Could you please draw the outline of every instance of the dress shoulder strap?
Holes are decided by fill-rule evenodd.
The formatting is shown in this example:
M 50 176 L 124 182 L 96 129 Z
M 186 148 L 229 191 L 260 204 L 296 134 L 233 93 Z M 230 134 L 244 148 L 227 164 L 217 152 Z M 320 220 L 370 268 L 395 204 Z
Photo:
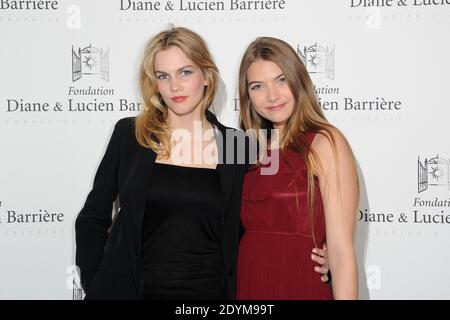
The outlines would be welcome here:
M 316 136 L 317 132 L 311 131 L 307 131 L 305 134 L 306 138 L 306 142 L 308 146 L 311 146 L 312 142 L 313 141 L 315 136 Z

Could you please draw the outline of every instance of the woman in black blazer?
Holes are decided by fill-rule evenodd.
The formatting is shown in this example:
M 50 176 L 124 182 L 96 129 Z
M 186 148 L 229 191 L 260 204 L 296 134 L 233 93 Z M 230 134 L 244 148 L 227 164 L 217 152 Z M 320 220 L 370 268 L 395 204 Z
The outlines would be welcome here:
M 237 251 L 240 227 L 239 218 L 242 185 L 245 168 L 244 161 L 235 161 L 242 150 L 237 150 L 237 130 L 224 127 L 208 109 L 216 91 L 218 72 L 202 39 L 190 30 L 182 28 L 173 28 L 157 35 L 149 41 L 141 68 L 140 81 L 145 108 L 140 117 L 121 119 L 116 125 L 104 156 L 96 174 L 93 188 L 76 220 L 76 262 L 80 269 L 81 282 L 87 299 L 232 299 L 235 293 Z M 191 161 L 187 155 L 174 157 L 176 148 L 180 146 L 202 151 L 201 156 L 210 148 L 213 161 Z M 188 138 L 196 125 L 202 138 L 208 131 L 215 134 L 210 139 L 186 139 L 187 143 L 170 141 L 171 136 L 185 133 Z M 112 205 L 118 196 L 120 200 L 120 211 L 112 222 Z M 222 156 L 232 152 L 236 156 L 232 160 Z
M 218 72 L 205 43 L 196 33 L 184 28 L 172 28 L 153 37 L 147 45 L 140 71 L 140 84 L 145 108 L 137 118 L 126 118 L 118 121 L 94 179 L 94 185 L 76 221 L 76 263 L 80 269 L 81 283 L 88 299 L 234 299 L 235 291 L 238 244 L 241 230 L 239 217 L 243 179 L 245 172 L 245 136 L 242 132 L 223 126 L 209 110 L 217 87 Z M 112 221 L 113 203 L 120 199 L 120 210 Z

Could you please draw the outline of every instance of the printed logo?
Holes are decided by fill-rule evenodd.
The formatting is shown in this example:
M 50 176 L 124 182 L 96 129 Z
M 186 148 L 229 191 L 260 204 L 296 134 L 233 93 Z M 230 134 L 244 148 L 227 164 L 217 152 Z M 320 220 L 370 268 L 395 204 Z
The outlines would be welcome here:
M 440 158 L 437 154 L 436 157 L 429 159 L 425 158 L 424 162 L 420 162 L 420 157 L 418 157 L 418 194 L 426 190 L 430 187 L 445 187 L 450 191 L 450 159 Z
M 308 47 L 305 46 L 301 52 L 300 45 L 297 45 L 297 53 L 303 62 L 307 69 L 310 74 L 324 74 L 325 77 L 329 79 L 334 80 L 335 58 L 335 48 L 329 49 L 329 47 L 320 46 L 316 43 Z
M 79 47 L 78 50 L 74 50 L 74 48 L 72 45 L 72 83 L 82 78 L 82 76 L 98 76 L 105 81 L 109 81 L 109 47 L 105 50 L 94 47 L 90 45 L 84 48 Z

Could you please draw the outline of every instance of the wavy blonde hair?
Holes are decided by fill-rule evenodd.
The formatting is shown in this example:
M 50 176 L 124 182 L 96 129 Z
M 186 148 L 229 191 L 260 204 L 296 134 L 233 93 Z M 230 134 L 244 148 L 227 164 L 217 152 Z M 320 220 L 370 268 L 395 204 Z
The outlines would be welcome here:
M 286 124 L 283 134 L 280 138 L 280 145 L 284 147 L 288 146 L 303 156 L 307 167 L 307 198 L 309 215 L 312 226 L 312 235 L 315 243 L 313 220 L 315 193 L 314 169 L 321 169 L 320 161 L 317 155 L 306 140 L 305 132 L 314 132 L 324 135 L 331 144 L 337 161 L 334 139 L 330 129 L 331 125 L 326 119 L 318 101 L 314 87 L 307 70 L 295 51 L 289 44 L 282 40 L 270 37 L 260 37 L 251 43 L 246 50 L 241 61 L 239 73 L 239 90 L 241 126 L 246 130 L 254 128 L 258 133 L 260 129 L 273 129 L 272 123 L 258 114 L 251 101 L 248 90 L 247 72 L 252 63 L 259 60 L 270 61 L 278 65 L 284 74 L 295 101 L 293 112 Z M 269 141 L 262 141 L 262 136 L 256 135 L 257 142 L 261 145 L 266 145 Z
M 155 55 L 159 52 L 167 49 L 172 46 L 176 46 L 182 50 L 186 56 L 198 66 L 203 74 L 207 83 L 205 87 L 204 95 L 199 104 L 203 115 L 212 103 L 217 88 L 218 78 L 218 69 L 212 58 L 205 42 L 198 34 L 186 28 L 180 27 L 171 27 L 170 29 L 159 33 L 150 40 L 146 46 L 143 59 L 140 68 L 139 78 L 141 95 L 142 95 L 144 108 L 140 115 L 136 119 L 136 124 L 135 133 L 138 143 L 145 148 L 150 148 L 163 158 L 168 158 L 170 155 L 170 130 L 167 123 L 168 109 L 158 91 L 157 81 L 154 70 L 154 63 Z

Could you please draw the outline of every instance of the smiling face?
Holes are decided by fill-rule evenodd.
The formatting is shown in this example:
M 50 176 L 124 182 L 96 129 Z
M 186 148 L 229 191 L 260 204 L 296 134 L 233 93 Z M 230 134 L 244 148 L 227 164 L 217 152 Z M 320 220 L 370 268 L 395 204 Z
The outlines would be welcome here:
M 295 101 L 294 97 L 288 85 L 287 80 L 283 72 L 277 64 L 271 61 L 259 59 L 250 65 L 247 71 L 247 88 L 250 99 L 254 108 L 259 115 L 273 123 L 274 128 L 283 129 L 289 118 L 293 112 Z
M 203 97 L 206 83 L 205 78 L 200 68 L 191 60 L 187 56 L 178 46 L 171 46 L 156 53 L 154 60 L 154 73 L 157 80 L 157 85 L 158 91 L 168 108 L 169 116 L 183 116 L 201 112 L 199 104 Z

